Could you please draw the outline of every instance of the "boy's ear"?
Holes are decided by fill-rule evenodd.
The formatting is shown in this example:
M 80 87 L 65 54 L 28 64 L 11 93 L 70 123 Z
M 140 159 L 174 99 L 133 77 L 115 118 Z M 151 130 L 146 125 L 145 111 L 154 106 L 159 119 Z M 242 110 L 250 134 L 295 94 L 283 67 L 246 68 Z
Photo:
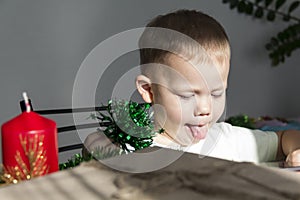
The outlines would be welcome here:
M 153 95 L 151 87 L 151 80 L 147 77 L 143 75 L 140 75 L 136 77 L 136 86 L 138 91 L 146 103 L 152 103 L 153 99 Z

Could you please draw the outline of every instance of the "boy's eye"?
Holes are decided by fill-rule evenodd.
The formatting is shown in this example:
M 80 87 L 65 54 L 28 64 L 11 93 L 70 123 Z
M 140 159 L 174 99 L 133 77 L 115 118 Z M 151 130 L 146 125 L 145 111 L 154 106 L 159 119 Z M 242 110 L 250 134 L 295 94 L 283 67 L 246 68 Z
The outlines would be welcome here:
M 190 95 L 179 95 L 178 93 L 178 95 L 181 99 L 185 99 L 186 100 L 191 98 L 195 95 L 194 94 Z
M 216 97 L 221 97 L 223 94 L 223 92 L 214 92 L 216 93 L 211 93 L 211 96 Z

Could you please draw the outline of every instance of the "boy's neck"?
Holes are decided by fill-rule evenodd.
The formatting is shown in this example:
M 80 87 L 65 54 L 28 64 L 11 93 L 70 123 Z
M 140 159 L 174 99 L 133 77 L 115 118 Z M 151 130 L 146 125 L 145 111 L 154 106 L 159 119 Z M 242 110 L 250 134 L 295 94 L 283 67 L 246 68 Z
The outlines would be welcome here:
M 173 147 L 177 149 L 180 148 L 184 147 L 178 143 L 173 139 L 166 133 L 160 133 L 162 134 L 158 134 L 153 138 L 153 142 L 156 144 L 164 146 Z

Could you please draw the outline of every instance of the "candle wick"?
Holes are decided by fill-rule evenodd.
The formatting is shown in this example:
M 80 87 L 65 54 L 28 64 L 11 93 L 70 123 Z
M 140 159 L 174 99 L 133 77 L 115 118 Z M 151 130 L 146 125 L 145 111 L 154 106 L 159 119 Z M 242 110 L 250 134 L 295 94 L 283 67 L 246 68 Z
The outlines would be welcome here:
M 26 112 L 30 112 L 31 111 L 31 107 L 30 106 L 28 97 L 26 92 L 23 92 L 23 96 L 25 103 L 26 108 Z

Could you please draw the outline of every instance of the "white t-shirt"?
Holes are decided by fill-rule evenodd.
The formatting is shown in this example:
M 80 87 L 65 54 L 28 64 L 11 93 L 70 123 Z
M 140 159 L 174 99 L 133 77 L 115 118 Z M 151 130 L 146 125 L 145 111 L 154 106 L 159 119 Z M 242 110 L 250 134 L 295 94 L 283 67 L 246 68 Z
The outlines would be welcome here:
M 275 161 L 278 145 L 278 138 L 276 133 L 269 131 L 253 130 L 241 127 L 233 126 L 224 122 L 214 124 L 210 129 L 206 137 L 206 138 L 202 140 L 195 144 L 185 147 L 178 145 L 164 137 L 163 143 L 157 143 L 157 140 L 154 140 L 153 146 L 157 146 L 161 147 L 174 149 L 192 153 L 199 154 L 199 156 L 207 156 L 241 162 L 244 161 L 257 163 L 262 162 Z

